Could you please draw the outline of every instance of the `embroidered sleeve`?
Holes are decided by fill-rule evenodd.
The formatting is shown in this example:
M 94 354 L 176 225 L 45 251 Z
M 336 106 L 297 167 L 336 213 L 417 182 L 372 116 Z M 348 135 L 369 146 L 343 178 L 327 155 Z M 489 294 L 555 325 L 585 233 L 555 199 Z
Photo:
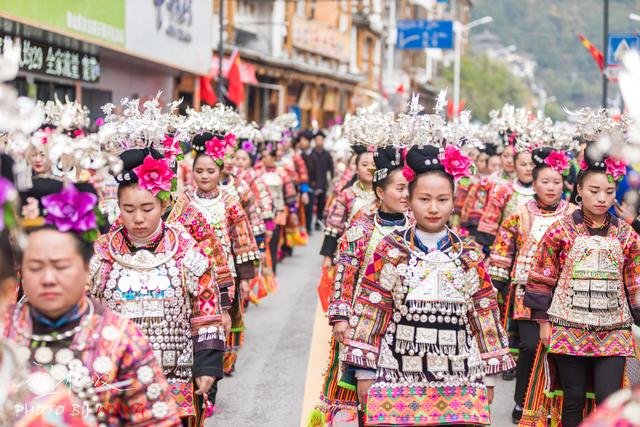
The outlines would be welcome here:
M 354 289 L 358 279 L 358 273 L 362 263 L 364 254 L 362 246 L 366 244 L 365 232 L 362 226 L 356 223 L 352 225 L 340 240 L 337 260 L 336 264 L 337 268 L 334 285 L 334 290 L 331 296 L 327 314 L 331 324 L 339 320 L 348 320 L 351 314 L 351 306 Z
M 262 178 L 258 177 L 251 182 L 256 185 L 256 189 L 258 192 L 256 196 L 260 198 L 263 210 L 263 218 L 266 220 L 273 219 L 275 212 L 272 195 L 268 187 Z
M 640 237 L 634 232 L 630 231 L 628 241 L 624 248 L 625 255 L 624 276 L 624 281 L 628 297 L 630 309 L 636 324 L 640 326 Z
M 460 215 L 469 190 L 470 184 L 461 185 L 456 188 L 456 192 L 454 202 L 454 214 Z
M 123 411 L 118 410 L 106 411 L 119 415 L 119 420 L 111 419 L 108 425 L 127 425 L 139 427 L 154 426 L 168 427 L 180 425 L 180 421 L 178 409 L 167 382 L 157 359 L 147 340 L 133 323 L 127 322 L 125 329 L 117 332 L 122 334 L 121 340 L 115 348 L 112 341 L 104 342 L 105 348 L 111 348 L 114 354 L 118 354 L 116 378 L 111 378 L 111 383 L 124 383 L 129 385 L 119 387 L 125 391 L 113 395 L 109 402 L 116 408 L 127 408 Z M 113 325 L 107 327 L 116 330 Z
M 297 195 L 294 183 L 291 178 L 287 173 L 282 173 L 283 186 L 284 198 L 285 204 L 290 207 L 295 206 L 296 204 L 296 199 Z
M 309 184 L 309 176 L 307 168 L 303 158 L 299 155 L 293 155 L 293 159 L 297 174 L 298 177 L 297 182 L 298 185 Z
M 262 212 L 258 199 L 253 196 L 248 184 L 244 180 L 240 180 L 237 190 L 241 198 L 242 205 L 248 217 L 254 237 L 265 233 L 265 224 L 263 219 Z
M 492 188 L 487 198 L 487 202 L 478 225 L 478 232 L 487 234 L 491 240 L 495 237 L 502 220 L 502 213 L 508 199 L 513 191 L 511 185 L 497 185 Z
M 353 313 L 349 321 L 351 328 L 349 337 L 346 341 L 345 350 L 341 358 L 345 363 L 361 368 L 376 369 L 382 341 L 392 314 L 393 301 L 391 292 L 399 279 L 397 267 L 400 256 L 393 258 L 388 254 L 394 255 L 392 247 L 383 240 L 374 252 L 371 263 L 367 267 L 360 287 L 360 291 L 354 302 Z
M 229 220 L 228 228 L 231 238 L 233 253 L 237 264 L 243 264 L 248 262 L 252 262 L 259 259 L 259 253 L 255 238 L 252 232 L 246 212 L 236 203 L 230 203 L 227 208 Z
M 473 306 L 473 312 L 469 313 L 470 325 L 477 342 L 485 368 L 485 373 L 489 375 L 515 368 L 515 363 L 509 352 L 508 338 L 501 324 L 500 315 L 497 299 L 497 293 L 491 282 L 490 275 L 485 271 L 484 263 L 480 261 L 475 268 L 470 269 L 466 276 L 467 286 L 472 289 L 478 289 L 472 294 Z
M 508 284 L 513 266 L 515 258 L 519 234 L 520 215 L 516 213 L 505 220 L 500 227 L 493 245 L 491 251 L 488 270 L 494 284 L 502 286 Z
M 551 304 L 553 293 L 559 277 L 564 261 L 566 254 L 563 250 L 563 241 L 568 241 L 568 237 L 562 225 L 565 220 L 560 220 L 553 224 L 545 233 L 537 249 L 533 262 L 533 267 L 529 273 L 525 293 L 524 304 L 532 309 L 532 319 L 537 320 L 542 320 L 546 319 L 546 312 Z
M 327 208 L 325 224 L 325 234 L 332 237 L 339 238 L 344 232 L 348 216 L 349 204 L 349 191 L 344 191 L 334 198 L 330 206 Z

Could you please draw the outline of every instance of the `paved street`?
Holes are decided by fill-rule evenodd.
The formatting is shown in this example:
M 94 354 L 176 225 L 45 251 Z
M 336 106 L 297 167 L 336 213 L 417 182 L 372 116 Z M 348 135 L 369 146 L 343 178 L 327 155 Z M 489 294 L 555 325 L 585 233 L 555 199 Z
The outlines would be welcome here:
M 294 257 L 286 260 L 280 265 L 279 276 L 280 291 L 266 298 L 259 307 L 250 307 L 247 319 L 247 331 L 245 345 L 240 354 L 235 375 L 221 382 L 216 415 L 207 421 L 206 426 L 271 427 L 290 427 L 305 426 L 307 417 L 316 403 L 328 354 L 329 328 L 317 300 L 316 287 L 320 272 L 321 259 L 318 253 L 322 236 L 317 232 L 311 239 L 307 247 L 296 249 Z M 511 426 L 510 417 L 514 382 L 500 382 L 496 392 L 496 397 L 493 406 L 493 426 L 504 427 Z

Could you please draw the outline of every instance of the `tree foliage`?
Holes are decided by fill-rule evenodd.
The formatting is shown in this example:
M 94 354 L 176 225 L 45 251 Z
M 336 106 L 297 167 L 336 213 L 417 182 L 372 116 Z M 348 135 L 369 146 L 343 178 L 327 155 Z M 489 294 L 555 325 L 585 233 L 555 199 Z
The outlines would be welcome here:
M 572 108 L 588 105 L 597 106 L 601 101 L 601 74 L 590 54 L 582 45 L 576 34 L 581 33 L 603 52 L 603 0 L 476 0 L 472 12 L 472 20 L 486 15 L 493 16 L 493 23 L 482 27 L 498 35 L 503 46 L 515 45 L 519 53 L 528 55 L 538 62 L 537 78 L 550 95 L 556 96 L 558 104 Z M 629 12 L 640 13 L 640 0 L 611 0 L 610 4 L 609 33 L 634 33 L 640 29 L 640 23 L 628 19 Z M 471 33 L 472 43 L 474 34 L 478 34 L 482 30 L 476 29 Z M 613 89 L 616 84 L 609 84 Z
M 489 119 L 488 115 L 491 110 L 498 109 L 506 102 L 519 106 L 525 105 L 529 97 L 528 90 L 522 81 L 511 73 L 507 66 L 500 62 L 493 61 L 485 55 L 468 54 L 462 57 L 461 66 L 460 99 L 465 101 L 465 109 L 470 109 L 474 118 L 486 123 Z M 451 90 L 453 87 L 453 64 L 444 70 L 442 86 L 448 86 Z

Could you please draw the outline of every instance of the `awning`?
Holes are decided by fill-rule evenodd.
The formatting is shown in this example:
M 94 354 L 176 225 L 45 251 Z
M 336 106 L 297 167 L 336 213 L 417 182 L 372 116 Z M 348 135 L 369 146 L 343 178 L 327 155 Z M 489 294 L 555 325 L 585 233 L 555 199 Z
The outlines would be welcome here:
M 242 62 L 242 59 L 240 59 L 240 73 L 241 81 L 245 84 L 258 84 L 258 81 L 256 77 L 256 69 L 254 65 L 249 63 Z M 215 80 L 217 79 L 219 74 L 219 58 L 216 54 L 212 56 L 211 70 L 211 74 Z M 225 57 L 223 60 L 223 77 L 227 79 L 228 72 L 231 62 L 229 57 Z

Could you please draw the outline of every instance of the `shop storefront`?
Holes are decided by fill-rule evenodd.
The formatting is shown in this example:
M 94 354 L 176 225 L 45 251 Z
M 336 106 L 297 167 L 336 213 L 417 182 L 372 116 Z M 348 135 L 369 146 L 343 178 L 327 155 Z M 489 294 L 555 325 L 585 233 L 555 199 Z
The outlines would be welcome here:
M 59 98 L 75 99 L 89 107 L 93 119 L 101 115 L 100 106 L 108 102 L 118 103 L 124 97 L 151 98 L 161 89 L 163 101 L 181 97 L 190 105 L 198 104 L 197 76 L 207 74 L 210 66 L 211 38 L 209 31 L 212 16 L 211 2 L 152 2 L 132 0 L 89 1 L 39 0 L 0 0 L 0 37 L 18 38 L 22 48 L 19 76 L 14 83 L 21 94 L 44 101 Z

